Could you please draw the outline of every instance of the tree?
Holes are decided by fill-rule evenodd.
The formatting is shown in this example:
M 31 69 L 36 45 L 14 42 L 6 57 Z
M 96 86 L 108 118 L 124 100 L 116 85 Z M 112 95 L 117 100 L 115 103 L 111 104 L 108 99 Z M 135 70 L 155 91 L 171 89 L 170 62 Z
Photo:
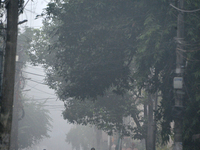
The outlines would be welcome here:
M 142 110 L 137 108 L 137 106 L 142 104 L 138 101 L 138 98 L 133 98 L 132 95 L 120 96 L 115 95 L 117 94 L 109 94 L 103 97 L 99 97 L 97 101 L 93 102 L 91 102 L 91 100 L 80 101 L 72 99 L 68 100 L 65 104 L 65 108 L 66 108 L 63 114 L 64 119 L 66 119 L 71 123 L 73 123 L 85 125 L 89 124 L 94 125 L 98 128 L 106 132 L 110 135 L 112 135 L 114 131 L 115 133 L 120 131 L 121 136 L 130 136 L 137 139 L 141 139 L 145 138 L 144 133 L 144 126 L 142 125 L 144 121 L 142 117 L 140 117 L 141 113 Z M 130 122 L 126 123 L 122 120 L 126 117 L 128 117 L 131 116 L 134 120 L 136 124 L 134 126 L 130 124 Z
M 165 83 L 173 85 L 167 80 L 161 80 L 168 77 L 173 69 L 172 65 L 175 59 L 175 52 L 171 53 L 175 45 L 170 38 L 175 35 L 173 25 L 175 20 L 167 12 L 171 10 L 167 2 L 163 1 L 156 2 L 134 1 L 118 1 L 114 2 L 108 1 L 62 1 L 49 3 L 46 13 L 46 19 L 43 30 L 35 34 L 40 37 L 36 39 L 35 43 L 31 50 L 32 60 L 36 63 L 43 63 L 48 74 L 47 81 L 50 87 L 55 89 L 61 100 L 65 100 L 69 97 L 80 99 L 95 99 L 99 96 L 105 95 L 106 91 L 112 89 L 115 93 L 122 94 L 128 90 L 132 90 L 135 86 L 140 92 L 142 88 L 150 92 L 154 92 L 160 89 L 166 93 L 163 94 L 168 95 L 168 86 L 163 86 Z M 166 65 L 169 61 L 171 65 Z M 41 46 L 37 44 L 41 42 Z M 63 11 L 59 12 L 61 8 Z M 166 122 L 168 123 L 171 118 Z
M 174 105 L 173 81 L 175 65 L 175 56 L 176 42 L 174 38 L 176 35 L 176 19 L 177 10 L 170 6 L 168 1 L 164 0 L 158 1 L 147 1 L 143 0 L 139 1 L 133 0 L 124 1 L 120 0 L 115 2 L 107 0 L 96 1 L 82 0 L 73 1 L 71 0 L 53 1 L 48 5 L 45 16 L 44 27 L 42 31 L 38 31 L 37 36 L 42 37 L 37 39 L 43 42 L 39 46 L 36 39 L 30 52 L 34 63 L 42 63 L 46 69 L 47 75 L 47 81 L 50 87 L 55 89 L 61 100 L 66 100 L 70 97 L 77 99 L 95 99 L 99 96 L 105 95 L 107 91 L 112 90 L 116 93 L 123 94 L 132 89 L 138 89 L 138 91 L 144 90 L 149 93 L 154 93 L 158 90 L 161 94 L 161 100 L 157 114 L 157 118 L 162 128 L 161 136 L 164 142 L 168 140 L 171 133 L 171 128 L 170 123 L 173 119 L 172 108 Z M 187 130 L 183 133 L 184 139 L 183 145 L 187 146 L 192 142 L 194 148 L 199 146 L 190 140 L 194 132 L 198 130 L 199 91 L 198 90 L 199 71 L 198 67 L 199 45 L 199 10 L 192 13 L 186 13 L 186 24 L 185 33 L 186 48 L 184 56 L 189 62 L 184 76 L 185 80 L 185 87 L 189 87 L 188 93 L 185 97 L 186 108 L 184 122 L 184 128 L 187 128 L 192 121 L 191 114 L 196 114 L 191 130 Z M 186 9 L 191 10 L 198 9 L 200 5 L 198 1 L 186 0 Z M 176 1 L 171 4 L 177 5 Z
M 48 46 L 40 48 L 42 51 L 33 50 L 35 52 L 35 59 L 37 62 L 44 63 L 47 70 L 48 79 L 47 80 L 50 86 L 56 90 L 61 99 L 66 99 L 66 97 L 75 97 L 79 99 L 91 98 L 95 98 L 99 95 L 103 95 L 112 85 L 116 92 L 123 91 L 129 87 L 130 73 L 129 66 L 135 49 L 132 41 L 136 37 L 132 36 L 134 31 L 132 25 L 134 23 L 132 18 L 134 2 L 130 0 L 126 2 L 122 1 L 117 1 L 113 3 L 103 0 L 105 1 L 84 1 L 83 3 L 80 1 L 72 1 L 60 3 L 49 3 L 47 10 L 47 20 L 44 24 L 44 32 L 42 32 L 42 36 L 53 38 L 44 40 L 48 40 Z M 52 62 L 48 60 L 49 55 L 54 57 L 57 61 Z M 62 14 L 57 12 L 62 9 Z M 61 82 L 57 82 L 57 80 L 61 80 Z M 66 26 L 63 24 L 69 24 Z M 43 56 L 41 56 L 41 51 Z
M 43 139 L 49 137 L 48 132 L 50 131 L 51 125 L 51 119 L 49 115 L 49 111 L 48 110 L 44 108 L 44 103 L 26 102 L 26 100 L 25 99 L 23 103 L 24 107 L 24 112 L 25 114 L 23 119 L 19 121 L 19 127 L 18 131 L 19 135 L 18 134 L 19 140 L 19 148 L 22 148 L 20 149 L 31 147 L 32 145 L 37 143 Z
M 83 150 L 87 150 L 91 148 L 91 147 L 95 145 L 94 144 L 95 134 L 92 127 L 86 126 L 82 126 L 78 125 L 74 127 L 67 133 L 66 139 L 66 143 L 67 142 L 72 145 L 72 148 L 76 150 L 80 150 L 82 148 Z
M 194 11 L 196 12 L 188 13 L 184 13 L 185 15 L 185 41 L 183 53 L 184 53 L 185 59 L 187 61 L 186 72 L 184 77 L 185 79 L 185 86 L 184 86 L 186 94 L 185 93 L 186 97 L 184 100 L 184 106 L 186 106 L 184 113 L 183 124 L 184 124 L 183 129 L 183 135 L 184 143 L 183 143 L 186 150 L 192 149 L 197 150 L 199 149 L 200 145 L 199 140 L 200 142 L 200 139 L 194 139 L 193 136 L 200 133 L 200 129 L 198 125 L 200 123 L 199 121 L 200 113 L 199 115 L 200 106 L 200 102 L 199 95 L 200 97 L 199 86 L 200 77 L 199 70 L 199 59 L 200 53 L 199 49 L 200 45 L 200 34 L 199 36 L 200 28 L 199 30 L 200 21 L 197 16 L 199 16 L 200 12 L 198 11 Z M 187 0 L 186 2 L 185 9 L 190 10 L 195 10 L 199 8 L 200 7 L 200 3 L 199 1 L 195 1 Z

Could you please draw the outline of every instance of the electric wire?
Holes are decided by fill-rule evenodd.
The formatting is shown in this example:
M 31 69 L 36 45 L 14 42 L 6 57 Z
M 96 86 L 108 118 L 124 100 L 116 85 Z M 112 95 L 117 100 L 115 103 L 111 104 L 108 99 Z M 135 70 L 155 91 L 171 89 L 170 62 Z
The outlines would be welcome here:
M 195 12 L 200 11 L 200 9 L 192 10 L 185 10 L 178 8 L 171 4 L 169 5 L 171 6 L 177 10 L 182 12 L 191 13 Z
M 185 56 L 181 53 L 179 52 L 181 51 L 177 51 L 178 54 L 180 55 L 186 60 L 194 62 L 197 61 L 195 62 L 200 61 L 199 59 L 190 59 Z
M 29 74 L 31 74 L 37 76 L 46 77 L 46 76 L 34 73 L 26 71 L 21 70 L 23 71 L 22 72 Z
M 27 9 L 23 9 L 25 10 L 32 13 L 32 14 L 39 15 L 41 15 L 37 13 Z
M 34 104 L 43 106 L 55 109 L 59 108 L 63 108 L 61 109 L 65 108 L 64 103 L 62 104 L 57 103 L 57 101 L 49 101 L 45 99 L 41 102 L 42 101 L 37 101 L 33 98 L 29 99 L 26 98 L 26 100 L 24 100 L 25 105 L 27 102 L 28 104 L 33 103 Z
M 25 64 L 27 65 L 25 66 L 29 66 L 27 67 L 31 68 L 35 70 L 39 70 L 43 71 L 45 69 L 41 68 L 37 68 L 32 65 Z
M 31 88 L 41 92 L 44 93 L 51 95 L 54 95 L 55 97 L 56 94 L 49 93 L 47 92 L 34 87 L 27 84 L 28 87 L 32 87 Z
M 54 98 L 36 98 L 38 99 L 33 98 L 29 100 L 25 100 L 28 101 L 45 101 L 46 100 L 47 101 L 52 100 L 56 100 L 55 101 L 56 102 L 58 98 L 56 97 Z M 54 101 L 53 101 L 53 102 L 54 102 Z
M 200 49 L 194 50 L 186 50 L 178 48 L 177 49 L 177 50 L 188 53 L 191 52 L 195 52 L 200 51 Z
M 44 85 L 48 85 L 47 84 L 37 81 L 27 78 L 27 80 L 40 84 Z
M 23 9 L 24 9 L 30 0 L 28 0 L 24 6 Z

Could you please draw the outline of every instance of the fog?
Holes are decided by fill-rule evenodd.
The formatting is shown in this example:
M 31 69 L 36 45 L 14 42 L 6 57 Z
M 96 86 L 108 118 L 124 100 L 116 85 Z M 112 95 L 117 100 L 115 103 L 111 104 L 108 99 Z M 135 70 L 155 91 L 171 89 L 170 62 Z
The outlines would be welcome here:
M 173 150 L 199 150 L 200 144 L 200 119 L 200 83 L 200 43 L 200 1 L 184 0 L 173 1 L 169 0 L 154 1 L 138 0 L 119 0 L 115 1 L 109 0 L 66 0 L 32 1 L 26 0 L 23 14 L 19 16 L 19 21 L 27 20 L 29 21 L 19 26 L 21 30 L 18 43 L 19 53 L 23 52 L 29 59 L 21 70 L 19 69 L 17 76 L 19 80 L 15 90 L 20 89 L 20 84 L 25 85 L 20 92 L 15 92 L 15 98 L 19 99 L 21 93 L 21 108 L 19 113 L 21 117 L 19 123 L 19 142 L 24 150 L 89 150 Z M 14 110 L 13 120 L 18 121 Z M 16 63 L 18 68 L 23 61 Z M 28 116 L 31 110 L 32 116 Z M 45 7 L 45 12 L 41 15 Z
M 66 143 L 66 135 L 72 126 L 72 125 L 68 124 L 66 120 L 63 119 L 62 112 L 64 109 L 64 103 L 58 99 L 56 95 L 53 90 L 49 89 L 49 87 L 48 86 L 44 84 L 44 79 L 45 74 L 43 68 L 40 66 L 34 66 L 30 64 L 27 64 L 25 68 L 24 67 L 23 72 L 24 76 L 29 80 L 26 80 L 26 85 L 24 89 L 25 91 L 23 93 L 25 97 L 36 102 L 45 102 L 45 109 L 49 110 L 50 114 L 49 115 L 52 119 L 51 126 L 52 124 L 51 132 L 49 132 L 50 138 L 45 138 L 40 142 L 37 144 L 26 150 L 40 150 L 44 149 L 51 150 L 57 150 L 55 149 L 63 150 L 65 149 L 70 150 L 71 146 L 70 145 Z M 23 14 L 19 16 L 19 21 L 26 19 L 29 21 L 25 23 L 20 26 L 23 30 L 23 27 L 27 26 L 33 28 L 41 28 L 42 24 L 42 19 L 44 18 L 40 18 L 36 19 L 36 16 L 41 14 L 43 10 L 46 6 L 48 2 L 48 0 L 44 1 L 39 0 L 35 0 L 33 1 L 29 1 L 31 2 L 26 1 L 27 3 Z
M 27 78 L 26 83 L 25 89 L 23 90 L 28 91 L 23 93 L 27 98 L 36 102 L 38 101 L 39 103 L 44 102 L 45 109 L 49 110 L 50 114 L 49 115 L 52 119 L 52 123 L 51 121 L 52 127 L 51 132 L 49 132 L 50 138 L 46 138 L 40 142 L 41 143 L 35 145 L 31 148 L 26 150 L 42 150 L 40 149 L 54 150 L 58 149 L 62 150 L 66 149 L 70 150 L 70 145 L 65 142 L 66 136 L 66 135 L 72 126 L 68 124 L 66 120 L 63 119 L 62 112 L 64 109 L 64 103 L 59 100 L 53 90 L 49 89 L 48 85 L 44 85 L 44 81 L 44 77 L 41 77 L 42 75 L 45 76 L 44 72 L 41 66 L 32 66 L 28 63 L 27 66 L 24 70 L 23 75 Z M 43 83 L 43 84 L 39 84 L 39 83 Z

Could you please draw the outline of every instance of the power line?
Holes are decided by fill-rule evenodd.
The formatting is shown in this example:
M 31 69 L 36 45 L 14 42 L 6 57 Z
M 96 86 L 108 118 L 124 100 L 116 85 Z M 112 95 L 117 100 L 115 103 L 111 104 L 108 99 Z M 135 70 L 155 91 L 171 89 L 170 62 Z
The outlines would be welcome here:
M 24 6 L 23 9 L 24 9 L 30 0 L 28 0 Z
M 182 12 L 191 13 L 195 12 L 200 11 L 200 9 L 192 10 L 186 10 L 180 9 L 171 4 L 169 5 L 171 6 L 177 10 Z
M 25 64 L 27 65 L 25 66 L 29 66 L 27 67 L 31 68 L 35 70 L 39 70 L 43 71 L 45 69 L 41 68 L 37 68 L 32 65 Z
M 26 79 L 28 80 L 39 84 L 46 85 L 47 85 L 47 84 L 40 82 L 27 78 Z
M 41 15 L 37 13 L 27 9 L 23 9 L 30 12 L 36 15 Z
M 39 91 L 43 93 L 49 94 L 50 95 L 54 95 L 55 97 L 56 94 L 49 93 L 45 91 L 41 90 L 29 85 L 26 86 L 32 87 L 31 88 Z
M 59 98 L 56 97 L 54 98 L 42 98 L 34 99 L 34 98 L 29 100 L 29 99 L 25 101 L 39 101 L 48 100 L 46 101 L 51 100 L 56 100 L 55 103 L 57 100 Z
M 34 73 L 29 72 L 27 71 L 23 71 L 22 69 L 22 73 L 23 72 L 34 75 L 43 77 L 47 77 L 46 76 Z

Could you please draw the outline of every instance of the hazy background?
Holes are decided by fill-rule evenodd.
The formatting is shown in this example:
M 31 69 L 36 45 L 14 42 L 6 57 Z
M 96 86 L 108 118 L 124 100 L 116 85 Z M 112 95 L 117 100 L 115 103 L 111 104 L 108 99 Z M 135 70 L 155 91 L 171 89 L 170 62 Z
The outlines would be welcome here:
M 52 137 L 44 140 L 42 142 L 35 146 L 30 149 L 37 150 L 41 150 L 45 148 L 48 150 L 55 150 L 57 149 L 62 150 L 66 149 L 69 150 L 71 149 L 69 145 L 65 142 L 66 135 L 70 129 L 72 127 L 63 118 L 61 114 L 62 114 L 62 110 L 64 110 L 63 102 L 59 101 L 54 93 L 54 91 L 50 89 L 46 85 L 42 84 L 44 82 L 44 78 L 43 76 L 45 75 L 43 70 L 44 69 L 39 66 L 33 66 L 29 64 L 27 64 L 27 66 L 24 71 L 25 77 L 29 79 L 26 81 L 26 85 L 24 94 L 25 96 L 31 98 L 29 99 L 34 99 L 37 101 L 46 101 L 45 106 L 50 112 L 50 115 L 52 119 L 52 130 L 53 131 L 48 134 Z M 26 7 L 25 5 L 24 13 L 19 17 L 19 21 L 21 21 L 26 19 L 29 21 L 19 26 L 21 27 L 20 28 L 27 26 L 34 28 L 40 28 L 42 25 L 42 18 L 40 19 L 35 19 L 37 15 L 41 15 L 42 11 L 46 6 L 48 2 L 47 0 L 36 0 L 32 1 L 30 0 L 25 2 Z M 36 74 L 38 75 L 33 75 Z

